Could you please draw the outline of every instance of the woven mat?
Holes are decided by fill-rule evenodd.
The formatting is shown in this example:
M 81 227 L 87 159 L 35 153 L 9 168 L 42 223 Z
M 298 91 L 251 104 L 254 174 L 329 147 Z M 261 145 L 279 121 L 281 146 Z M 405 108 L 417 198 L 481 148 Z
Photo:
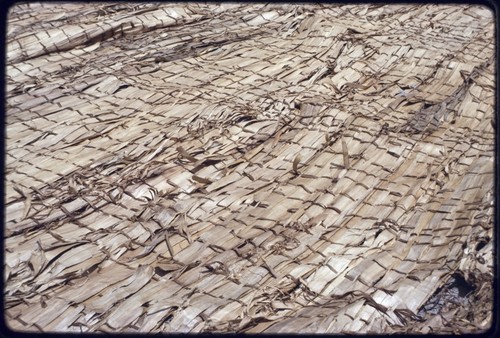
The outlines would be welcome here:
M 492 13 L 481 6 L 340 5 L 28 3 L 10 8 L 7 32 L 7 75 L 4 288 L 6 322 L 13 330 L 80 332 L 299 332 L 304 333 L 479 332 L 492 324 L 494 133 L 494 26 Z M 459 276 L 472 291 L 459 297 L 463 303 L 430 305 Z

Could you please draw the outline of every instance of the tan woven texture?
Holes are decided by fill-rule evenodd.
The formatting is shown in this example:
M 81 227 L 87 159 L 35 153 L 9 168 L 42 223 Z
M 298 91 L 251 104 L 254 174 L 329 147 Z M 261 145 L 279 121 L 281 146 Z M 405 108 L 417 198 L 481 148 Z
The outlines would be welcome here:
M 491 305 L 494 156 L 494 27 L 492 11 L 480 6 L 391 5 L 181 4 L 30 3 L 10 8 L 7 35 L 7 76 L 4 297 L 6 322 L 13 330 L 88 332 L 300 332 L 305 333 L 478 332 L 491 326 Z M 445 303 L 432 312 L 429 304 L 458 276 L 473 290 L 461 298 L 465 305 Z

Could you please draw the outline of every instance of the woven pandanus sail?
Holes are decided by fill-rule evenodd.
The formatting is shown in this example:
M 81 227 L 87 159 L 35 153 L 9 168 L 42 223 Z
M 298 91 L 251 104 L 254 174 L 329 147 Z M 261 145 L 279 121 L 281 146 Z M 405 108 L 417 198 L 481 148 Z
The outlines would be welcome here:
M 26 3 L 9 9 L 6 43 L 6 132 L 5 145 L 4 310 L 6 324 L 14 331 L 107 332 L 288 332 L 311 333 L 478 332 L 490 328 L 492 321 L 495 95 L 494 29 L 493 12 L 486 7 L 457 5 L 344 5 L 240 4 Z

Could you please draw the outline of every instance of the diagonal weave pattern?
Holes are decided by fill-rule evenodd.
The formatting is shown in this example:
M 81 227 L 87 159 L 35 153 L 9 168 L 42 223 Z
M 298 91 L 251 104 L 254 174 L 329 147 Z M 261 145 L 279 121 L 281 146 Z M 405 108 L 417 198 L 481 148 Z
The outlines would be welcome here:
M 234 331 L 245 332 L 348 332 L 449 331 L 458 321 L 462 331 L 478 331 L 491 325 L 494 111 L 493 14 L 478 6 L 369 6 L 225 4 L 29 4 L 18 4 L 9 11 L 7 62 L 4 297 L 7 324 L 15 330 L 65 331 L 180 332 Z M 476 288 L 475 318 L 466 317 L 468 311 L 460 308 L 447 317 L 422 313 L 423 306 L 436 291 L 457 271 Z

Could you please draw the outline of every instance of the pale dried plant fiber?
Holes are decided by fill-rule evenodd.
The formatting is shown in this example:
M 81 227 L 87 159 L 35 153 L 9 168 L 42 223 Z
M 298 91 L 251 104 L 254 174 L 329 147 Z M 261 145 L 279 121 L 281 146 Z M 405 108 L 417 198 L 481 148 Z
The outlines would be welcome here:
M 75 332 L 225 332 L 374 333 L 481 332 L 492 324 L 494 133 L 494 15 L 485 7 L 470 5 L 345 5 L 154 3 L 30 3 L 10 7 L 7 26 L 4 269 L 5 321 L 12 330 Z M 443 305 L 432 314 L 429 303 L 458 274 L 473 288 L 467 306 Z

